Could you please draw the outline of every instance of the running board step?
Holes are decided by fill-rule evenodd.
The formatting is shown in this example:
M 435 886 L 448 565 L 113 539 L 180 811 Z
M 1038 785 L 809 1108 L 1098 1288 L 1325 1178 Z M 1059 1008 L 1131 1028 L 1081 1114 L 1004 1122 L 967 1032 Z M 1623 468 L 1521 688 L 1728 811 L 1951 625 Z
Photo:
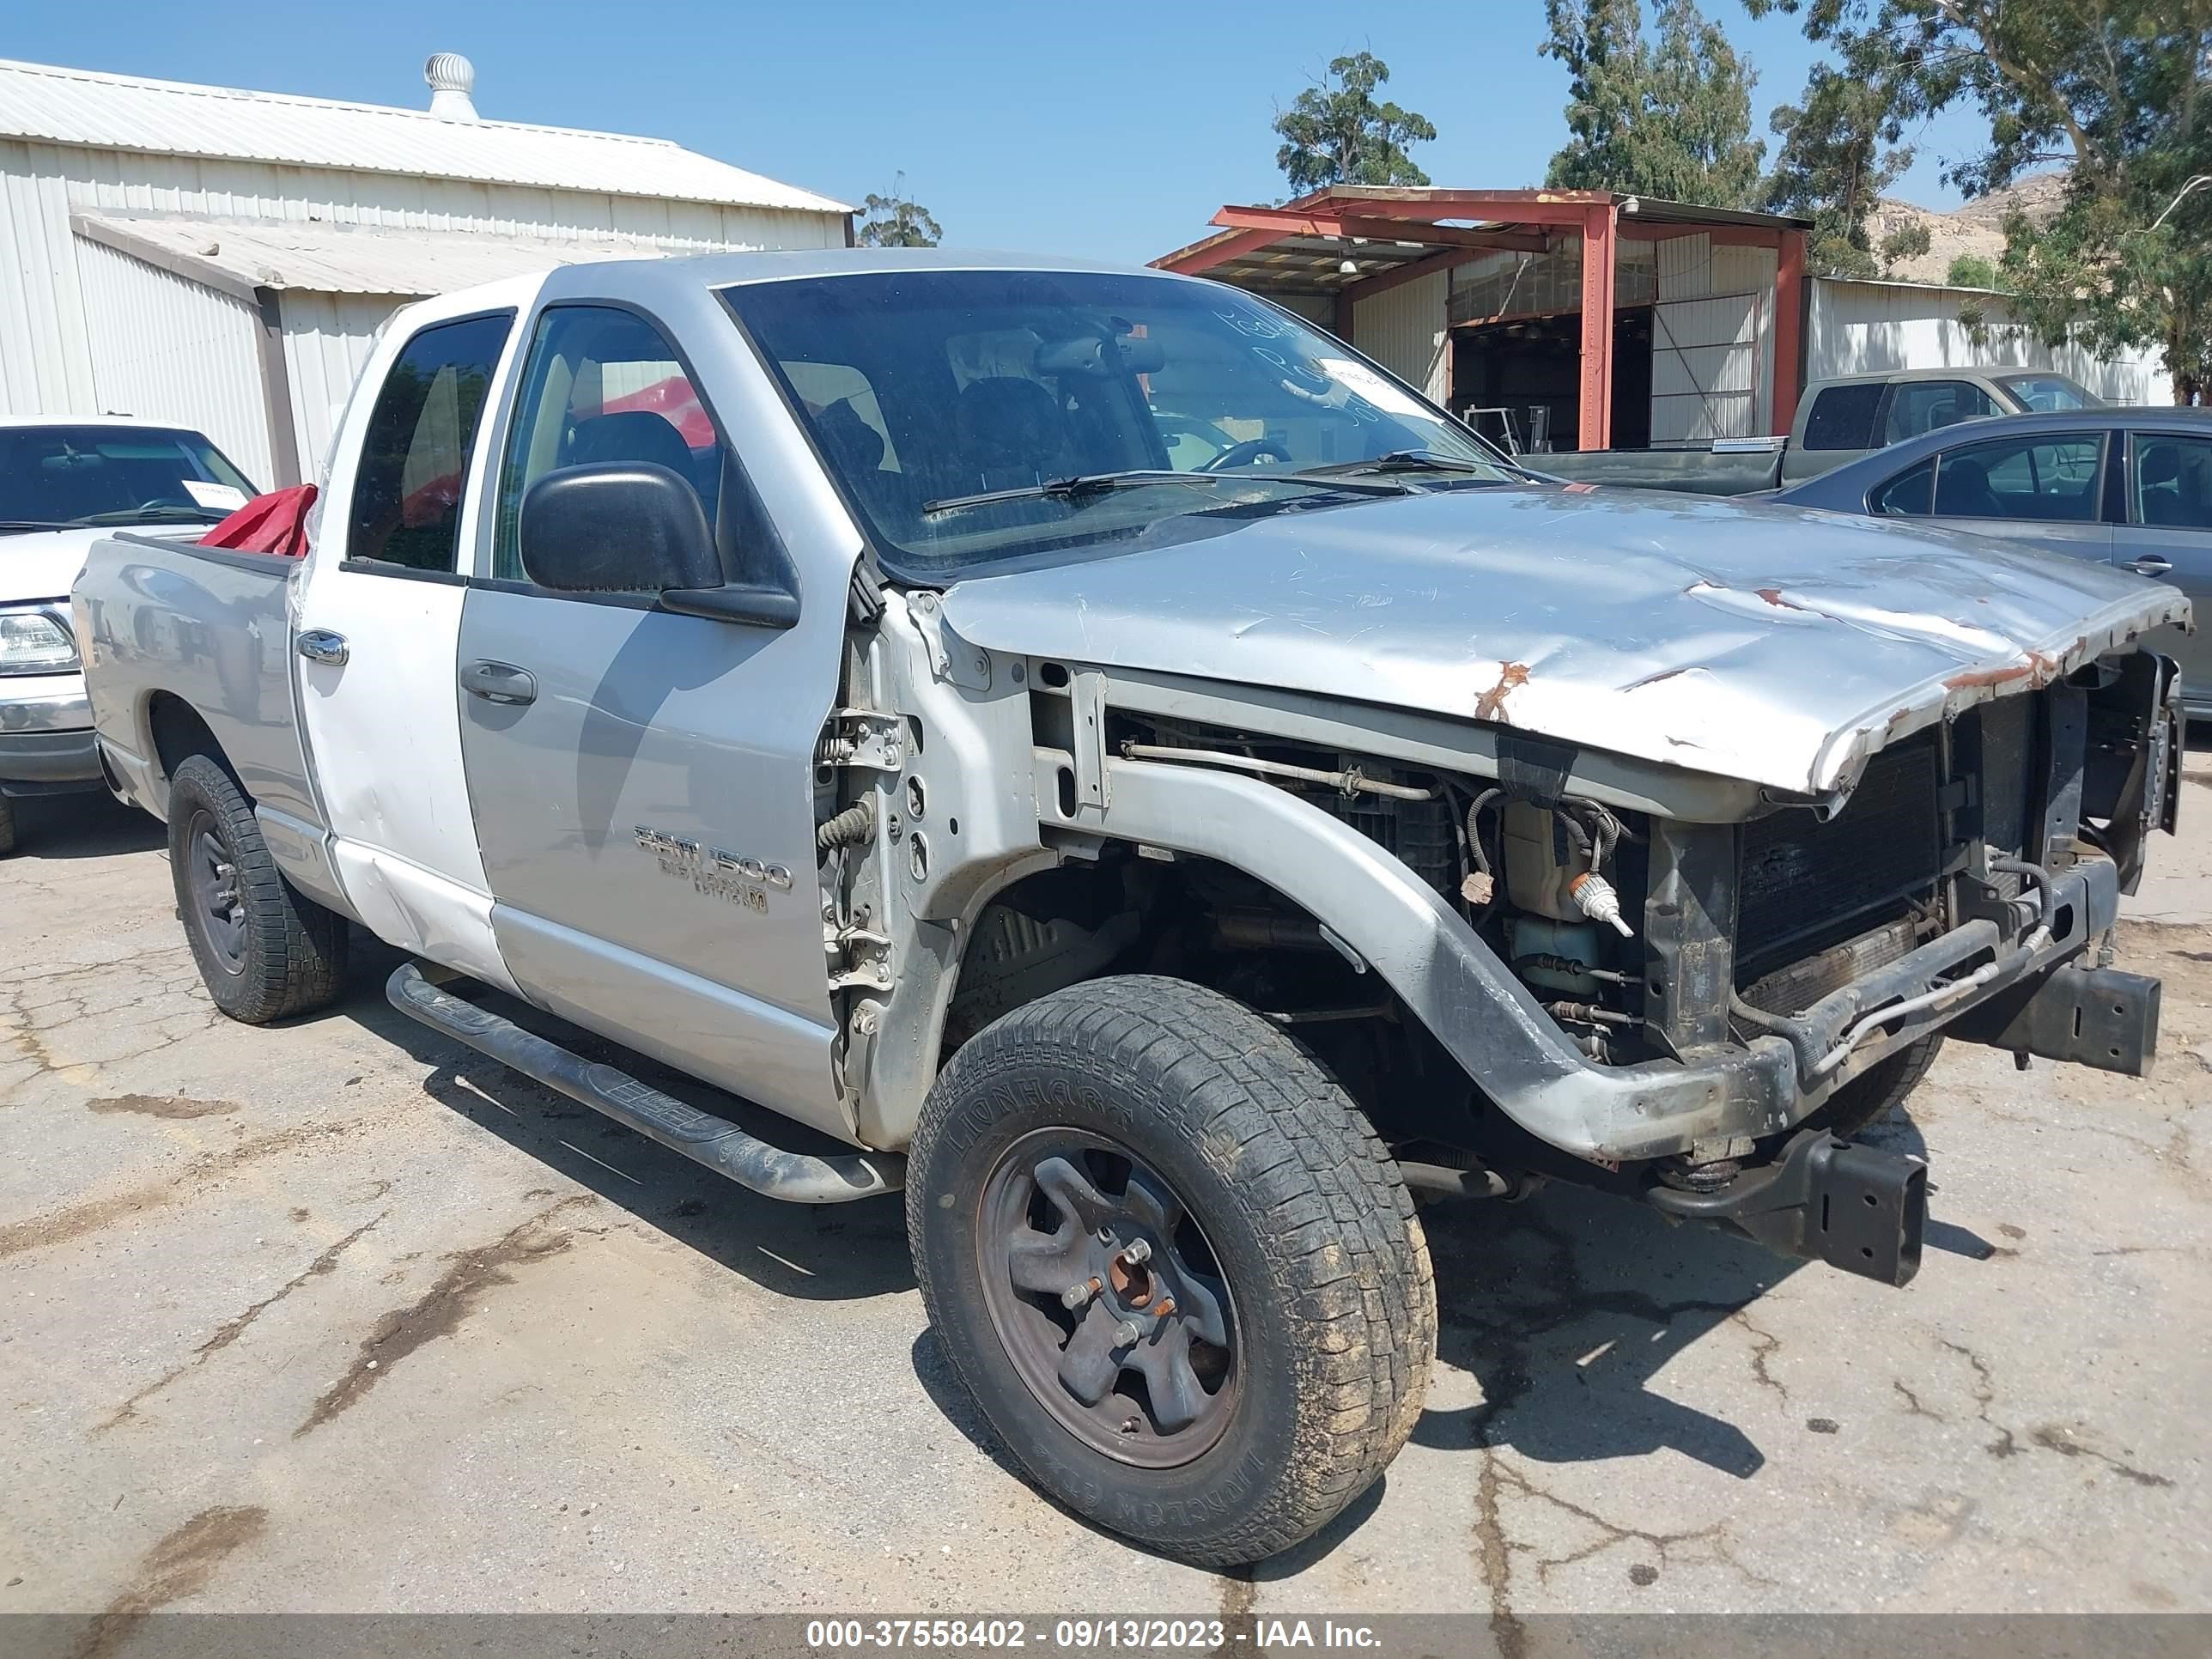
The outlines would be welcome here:
M 752 1190 L 774 1199 L 810 1204 L 844 1202 L 896 1191 L 903 1185 L 905 1159 L 897 1154 L 870 1152 L 819 1157 L 786 1152 L 751 1135 L 727 1120 L 703 1112 L 611 1066 L 591 1061 L 431 982 L 411 961 L 397 969 L 387 981 L 387 998 L 399 1012 Z

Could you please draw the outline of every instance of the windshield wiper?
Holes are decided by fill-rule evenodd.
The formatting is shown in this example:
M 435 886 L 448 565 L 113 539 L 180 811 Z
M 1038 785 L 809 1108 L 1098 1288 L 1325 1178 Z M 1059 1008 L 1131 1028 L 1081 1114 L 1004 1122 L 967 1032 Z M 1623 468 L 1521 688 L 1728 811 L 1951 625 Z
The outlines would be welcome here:
M 83 516 L 73 521 L 73 527 L 88 527 L 123 524 L 181 521 L 216 524 L 229 514 L 215 509 L 171 504 L 154 507 L 122 509 Z
M 1412 448 L 1387 453 L 1380 456 L 1302 469 L 1297 476 L 1316 478 L 1338 477 L 1370 472 L 1379 473 L 1433 471 L 1473 474 L 1498 471 L 1493 463 L 1472 460 L 1427 449 Z
M 65 522 L 27 520 L 0 520 L 0 534 L 24 533 L 67 529 L 79 526 Z
M 1079 506 L 1115 490 L 1155 484 L 1211 485 L 1261 483 L 1380 495 L 1407 494 L 1405 486 L 1382 483 L 1358 484 L 1298 475 L 1243 471 L 1213 472 L 1133 469 L 1118 471 L 1078 475 L 1033 484 L 926 501 L 921 510 L 925 517 L 968 508 L 1030 499 L 1057 499 Z

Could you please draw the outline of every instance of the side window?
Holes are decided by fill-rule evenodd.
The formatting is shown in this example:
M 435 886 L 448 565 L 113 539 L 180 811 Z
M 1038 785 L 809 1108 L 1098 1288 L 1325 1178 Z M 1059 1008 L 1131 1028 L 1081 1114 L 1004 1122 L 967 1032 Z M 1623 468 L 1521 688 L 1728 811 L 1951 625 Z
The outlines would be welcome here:
M 2099 464 L 2103 441 L 2096 434 L 2083 434 L 1993 441 L 1948 451 L 1940 459 L 1935 492 L 1936 515 L 2055 522 L 2093 522 L 2097 517 Z
M 1957 380 L 1905 381 L 1893 382 L 1882 442 L 1893 443 L 1960 422 L 1991 416 L 2002 413 L 1988 393 L 1972 383 Z
M 457 568 L 458 532 L 470 459 L 491 377 L 514 324 L 511 312 L 434 325 L 416 335 L 400 353 L 380 388 L 368 422 L 351 505 L 347 558 L 422 571 L 451 573 Z
M 706 407 L 673 349 L 653 325 L 634 313 L 611 307 L 578 305 L 550 307 L 540 317 L 520 383 L 514 416 L 505 446 L 494 544 L 493 574 L 499 579 L 527 580 L 520 556 L 519 529 L 523 500 L 530 487 L 556 469 L 593 464 L 648 464 L 671 470 L 697 490 L 708 522 L 714 524 L 723 478 L 725 450 Z
M 1867 503 L 1869 514 L 1893 516 L 1925 516 L 1932 512 L 1936 465 L 1932 457 L 1870 490 Z
M 1875 447 L 1874 428 L 1885 386 L 1879 381 L 1840 385 L 1826 388 L 1818 394 L 1808 417 L 1802 447 L 1808 450 L 1859 450 Z
M 2130 519 L 2144 526 L 2212 531 L 2212 440 L 2140 433 L 2133 434 L 2134 460 Z

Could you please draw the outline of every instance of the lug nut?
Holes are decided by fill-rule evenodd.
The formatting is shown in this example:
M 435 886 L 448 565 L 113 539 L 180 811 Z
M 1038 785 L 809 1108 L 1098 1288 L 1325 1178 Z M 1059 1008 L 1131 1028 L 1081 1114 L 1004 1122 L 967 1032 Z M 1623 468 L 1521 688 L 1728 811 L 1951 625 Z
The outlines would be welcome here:
M 1138 1342 L 1142 1334 L 1140 1328 L 1132 1320 L 1124 1319 L 1115 1328 L 1113 1334 L 1115 1346 L 1121 1347 L 1132 1346 Z
M 1070 1285 L 1063 1293 L 1061 1298 L 1064 1307 L 1072 1311 L 1083 1308 L 1097 1295 L 1102 1287 L 1098 1279 L 1093 1279 Z
M 1151 1258 L 1152 1248 L 1148 1241 L 1141 1237 L 1133 1241 L 1121 1251 L 1121 1260 L 1130 1267 L 1140 1266 Z

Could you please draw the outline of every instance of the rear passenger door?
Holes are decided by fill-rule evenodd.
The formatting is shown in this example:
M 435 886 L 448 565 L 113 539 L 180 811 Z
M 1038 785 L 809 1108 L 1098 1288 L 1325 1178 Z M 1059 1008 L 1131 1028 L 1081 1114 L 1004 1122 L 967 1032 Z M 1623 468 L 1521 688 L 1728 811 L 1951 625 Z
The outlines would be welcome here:
M 531 580 L 522 549 L 522 502 L 532 484 L 566 467 L 610 464 L 665 468 L 696 490 L 728 567 L 776 536 L 696 378 L 659 325 L 637 311 L 606 304 L 562 303 L 539 312 L 501 437 L 489 568 L 468 592 L 459 651 L 461 746 L 502 957 L 526 994 L 556 1013 L 787 1114 L 843 1133 L 828 1059 L 831 1024 L 813 841 L 812 754 L 825 719 L 833 652 L 800 631 L 660 610 L 655 592 L 554 592 Z
M 2212 701 L 2212 438 L 2156 431 L 2135 431 L 2128 434 L 2127 523 L 2116 532 L 2115 561 L 2122 567 L 2179 587 L 2194 601 L 2198 632 L 2190 635 L 2170 625 L 2151 637 L 2150 647 L 2174 657 L 2181 667 L 2185 697 L 2199 709 Z
M 467 579 L 461 554 L 473 530 L 485 416 L 514 329 L 516 308 L 484 309 L 481 299 L 430 302 L 410 311 L 365 368 L 362 394 L 369 405 L 337 459 L 301 593 L 294 636 L 301 720 L 340 883 L 362 921 L 388 943 L 505 985 L 490 930 L 490 904 L 464 783 L 453 670 Z

